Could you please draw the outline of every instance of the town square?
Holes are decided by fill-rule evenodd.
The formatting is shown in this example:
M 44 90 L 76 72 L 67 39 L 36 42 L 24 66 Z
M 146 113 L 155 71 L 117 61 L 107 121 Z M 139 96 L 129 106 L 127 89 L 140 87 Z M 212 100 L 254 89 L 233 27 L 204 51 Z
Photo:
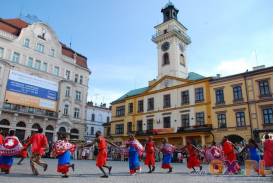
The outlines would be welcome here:
M 185 0 L 161 0 L 147 1 L 105 0 L 53 1 L 31 0 L 27 1 L 12 0 L 1 2 L 0 21 L 0 182 L 38 182 L 159 182 L 273 182 L 273 93 L 272 0 L 261 1 L 257 0 L 231 1 L 208 0 L 200 2 Z

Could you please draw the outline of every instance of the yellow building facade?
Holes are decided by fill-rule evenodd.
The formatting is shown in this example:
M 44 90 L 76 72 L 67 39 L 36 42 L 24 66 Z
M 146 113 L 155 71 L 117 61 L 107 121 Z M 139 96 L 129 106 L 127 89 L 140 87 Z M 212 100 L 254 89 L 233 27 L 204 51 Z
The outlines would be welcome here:
M 225 77 L 213 79 L 210 83 L 211 107 L 211 111 L 213 126 L 213 133 L 217 142 L 221 141 L 224 135 L 230 136 L 232 141 L 248 140 L 250 137 L 258 140 L 262 137 L 264 133 L 271 133 L 273 130 L 273 99 L 272 95 L 273 91 L 273 67 L 263 68 L 256 68 L 252 71 L 243 73 Z

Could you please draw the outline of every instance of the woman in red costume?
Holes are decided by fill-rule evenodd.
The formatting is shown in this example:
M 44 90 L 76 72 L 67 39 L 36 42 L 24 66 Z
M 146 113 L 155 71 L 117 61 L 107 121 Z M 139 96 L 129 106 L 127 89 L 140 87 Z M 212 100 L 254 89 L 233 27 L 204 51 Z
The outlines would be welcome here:
M 273 165 L 273 141 L 269 136 L 267 133 L 265 136 L 265 140 L 263 144 L 264 148 L 264 153 L 263 158 L 265 162 L 265 166 L 268 167 L 272 167 Z
M 183 148 L 187 151 L 188 155 L 187 162 L 187 168 L 191 169 L 192 168 L 196 172 L 195 167 L 200 167 L 200 170 L 202 170 L 202 167 L 198 156 L 199 149 L 197 149 L 193 144 L 192 145 L 190 141 L 187 141 L 187 145 Z
M 240 169 L 240 167 L 237 162 L 237 158 L 235 153 L 234 150 L 235 147 L 233 143 L 228 140 L 227 137 L 224 137 L 222 141 L 223 150 L 225 158 L 226 164 L 227 162 L 228 168 L 230 165 L 230 169 L 231 170 L 227 169 L 228 173 L 232 173 L 235 174 L 239 173 Z M 234 163 L 234 166 L 232 166 L 232 163 Z
M 148 140 L 145 146 L 146 157 L 145 161 L 145 165 L 147 165 L 149 169 L 149 172 L 147 173 L 151 173 L 155 171 L 155 151 L 156 149 L 155 144 L 152 140 L 152 139 L 151 135 L 148 139 Z

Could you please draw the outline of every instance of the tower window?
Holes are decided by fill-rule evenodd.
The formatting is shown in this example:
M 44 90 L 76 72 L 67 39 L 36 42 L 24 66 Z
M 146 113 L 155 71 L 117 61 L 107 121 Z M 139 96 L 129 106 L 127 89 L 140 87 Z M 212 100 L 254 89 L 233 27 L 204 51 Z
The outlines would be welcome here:
M 180 54 L 180 64 L 183 66 L 185 66 L 185 59 L 183 54 Z
M 169 58 L 169 54 L 168 53 L 164 53 L 163 56 L 163 64 L 161 65 L 166 65 L 170 64 Z

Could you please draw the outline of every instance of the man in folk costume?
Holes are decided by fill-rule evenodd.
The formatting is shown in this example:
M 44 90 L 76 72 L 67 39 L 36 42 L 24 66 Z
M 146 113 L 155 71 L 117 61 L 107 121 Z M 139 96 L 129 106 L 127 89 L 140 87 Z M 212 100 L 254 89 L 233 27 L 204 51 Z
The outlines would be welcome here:
M 162 164 L 162 168 L 165 169 L 169 169 L 168 173 L 171 173 L 173 168 L 171 164 L 173 152 L 175 151 L 175 147 L 167 142 L 167 139 L 164 138 L 162 142 L 163 142 L 161 149 L 160 149 L 163 155 Z
M 187 168 L 190 169 L 192 168 L 194 172 L 195 170 L 196 172 L 195 167 L 199 167 L 201 172 L 202 168 L 201 163 L 198 157 L 199 157 L 200 150 L 197 148 L 196 148 L 188 139 L 187 144 L 183 149 L 187 152 L 188 155 L 187 160 Z
M 272 167 L 273 165 L 273 142 L 272 138 L 270 138 L 268 134 L 265 134 L 265 140 L 263 144 L 264 153 L 263 157 L 265 164 L 266 167 Z
M 233 143 L 228 140 L 226 136 L 225 136 L 222 141 L 223 150 L 225 158 L 225 162 L 227 166 L 227 172 L 230 174 L 235 174 L 239 173 L 240 169 L 240 167 L 237 162 L 237 158 L 235 152 L 234 153 L 234 148 L 235 148 Z
M 8 174 L 10 173 L 10 169 L 12 166 L 13 162 L 13 158 L 14 156 L 19 154 L 22 148 L 22 145 L 19 140 L 15 135 L 15 134 L 14 130 L 10 130 L 9 134 L 8 135 L 5 139 L 3 144 L 1 145 L 0 146 L 0 166 L 1 172 L 6 172 L 4 173 Z
M 53 157 L 57 157 L 58 159 L 57 173 L 58 172 L 59 172 L 63 174 L 62 178 L 67 178 L 69 177 L 68 172 L 71 167 L 74 172 L 74 164 L 71 164 L 70 162 L 71 160 L 71 156 L 74 152 L 76 148 L 76 146 L 68 141 L 67 136 L 66 134 L 60 134 L 60 140 L 59 140 L 53 145 L 53 149 L 51 155 Z
M 37 176 L 39 173 L 35 166 L 35 164 L 39 164 L 38 165 L 43 167 L 44 171 L 46 171 L 48 166 L 45 162 L 41 161 L 42 156 L 45 154 L 45 150 L 49 148 L 48 141 L 46 137 L 43 133 L 43 129 L 42 128 L 38 128 L 38 131 L 31 136 L 29 140 L 28 144 L 26 148 L 31 145 L 32 145 L 31 147 L 32 155 L 30 159 L 30 163 L 32 170 L 33 174 Z
M 140 161 L 140 157 L 142 154 L 144 150 L 143 146 L 140 143 L 132 134 L 131 136 L 130 134 L 129 139 L 126 143 L 126 147 L 128 147 L 128 159 L 129 163 L 130 175 L 135 175 L 137 170 L 141 170 Z
M 153 141 L 151 135 L 148 139 L 147 143 L 145 145 L 145 150 L 146 154 L 145 165 L 147 165 L 149 168 L 149 172 L 147 173 L 151 173 L 155 171 L 155 153 L 156 147 L 154 142 Z
M 96 143 L 98 144 L 98 154 L 96 158 L 96 165 L 102 172 L 104 175 L 100 177 L 103 178 L 108 178 L 108 176 L 105 171 L 104 168 L 106 168 L 108 169 L 108 173 L 110 174 L 112 169 L 112 166 L 107 166 L 107 143 L 108 143 L 116 147 L 118 147 L 118 146 L 112 143 L 103 137 L 101 131 L 97 131 L 96 134 L 96 138 L 92 143 L 88 144 L 87 144 L 83 147 L 87 147 L 92 146 Z

